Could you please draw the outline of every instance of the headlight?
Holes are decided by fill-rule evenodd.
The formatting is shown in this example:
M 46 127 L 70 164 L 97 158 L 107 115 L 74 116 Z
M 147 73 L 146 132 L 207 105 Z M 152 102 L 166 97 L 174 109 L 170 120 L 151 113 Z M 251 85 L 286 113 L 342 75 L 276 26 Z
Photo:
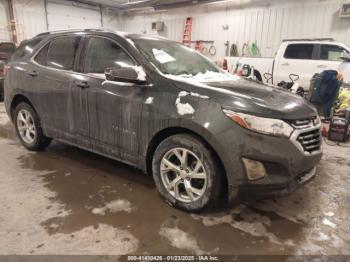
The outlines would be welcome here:
M 317 126 L 321 124 L 321 120 L 319 116 L 318 114 L 314 121 L 314 125 Z
M 233 121 L 242 127 L 259 133 L 277 136 L 290 137 L 293 131 L 293 129 L 290 125 L 285 122 L 281 120 L 276 119 L 259 117 L 251 115 L 241 113 L 237 113 L 230 110 L 223 110 L 226 116 L 227 116 Z

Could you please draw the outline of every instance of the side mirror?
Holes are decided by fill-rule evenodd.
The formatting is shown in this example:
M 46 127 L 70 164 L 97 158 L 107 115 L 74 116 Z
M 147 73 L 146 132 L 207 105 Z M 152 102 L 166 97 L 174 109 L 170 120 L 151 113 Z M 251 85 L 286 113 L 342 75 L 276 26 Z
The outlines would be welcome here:
M 342 54 L 341 52 L 340 59 L 346 62 L 350 62 L 350 53 L 343 52 Z
M 145 84 L 147 81 L 144 72 L 139 72 L 133 67 L 112 67 L 114 68 L 109 68 L 105 69 L 105 75 L 107 80 L 111 81 L 115 81 L 131 83 L 140 84 Z

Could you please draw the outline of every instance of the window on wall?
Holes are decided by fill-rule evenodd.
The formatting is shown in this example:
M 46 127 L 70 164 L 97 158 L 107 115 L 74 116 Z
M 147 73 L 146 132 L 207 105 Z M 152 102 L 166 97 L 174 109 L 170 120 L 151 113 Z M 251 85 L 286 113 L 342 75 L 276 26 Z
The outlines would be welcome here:
M 78 48 L 80 37 L 62 37 L 51 41 L 51 42 L 48 48 L 47 53 L 46 62 L 45 60 L 41 60 L 41 64 L 54 68 L 66 70 L 72 70 L 73 68 L 76 52 Z M 41 55 L 41 59 L 44 59 L 44 55 L 39 53 L 38 56 Z M 41 50 L 44 52 L 46 50 Z
M 95 37 L 90 38 L 86 49 L 84 67 L 84 72 L 89 73 L 104 73 L 106 68 L 132 66 L 136 64 L 129 55 L 118 45 L 114 42 L 105 38 Z
M 287 48 L 284 57 L 288 59 L 312 59 L 313 57 L 314 45 L 312 44 L 290 44 Z
M 321 60 L 336 61 L 341 61 L 341 56 L 343 52 L 348 53 L 348 51 L 343 48 L 339 46 L 333 45 L 321 45 L 320 54 L 320 58 Z

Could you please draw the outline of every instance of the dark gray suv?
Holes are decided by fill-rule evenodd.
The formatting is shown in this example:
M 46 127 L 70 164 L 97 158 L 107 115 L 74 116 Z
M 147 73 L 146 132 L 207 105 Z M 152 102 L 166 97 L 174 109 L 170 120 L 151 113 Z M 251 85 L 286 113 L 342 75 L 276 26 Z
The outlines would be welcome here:
M 157 37 L 89 29 L 73 31 L 43 33 L 21 44 L 9 63 L 5 83 L 5 100 L 6 110 L 14 123 L 19 137 L 23 145 L 30 150 L 42 150 L 54 139 L 127 163 L 151 174 L 161 195 L 173 205 L 186 211 L 197 211 L 215 203 L 224 195 L 230 200 L 259 198 L 283 195 L 292 191 L 315 176 L 317 162 L 321 160 L 322 150 L 320 131 L 320 122 L 315 109 L 303 99 L 278 88 L 274 88 L 236 77 L 223 71 L 202 55 L 178 43 Z

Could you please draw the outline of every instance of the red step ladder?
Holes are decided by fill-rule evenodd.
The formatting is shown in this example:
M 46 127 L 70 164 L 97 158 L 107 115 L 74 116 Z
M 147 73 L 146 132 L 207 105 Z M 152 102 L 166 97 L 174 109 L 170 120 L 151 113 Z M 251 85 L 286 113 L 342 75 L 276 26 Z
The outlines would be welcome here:
M 188 17 L 187 19 L 186 17 L 185 30 L 184 28 L 183 40 L 183 44 L 189 47 L 191 46 L 192 28 L 192 17 Z

